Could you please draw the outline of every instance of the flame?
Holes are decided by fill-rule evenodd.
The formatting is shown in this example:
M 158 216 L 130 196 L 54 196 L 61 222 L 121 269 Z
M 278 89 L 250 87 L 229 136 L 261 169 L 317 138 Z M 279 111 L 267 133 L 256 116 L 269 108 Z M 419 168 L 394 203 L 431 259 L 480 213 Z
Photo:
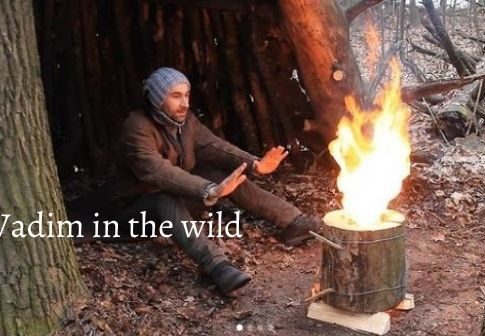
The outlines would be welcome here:
M 390 202 L 400 191 L 403 179 L 410 174 L 410 163 L 409 156 L 411 151 L 408 130 L 408 122 L 410 115 L 410 109 L 401 101 L 400 90 L 400 68 L 397 59 L 393 58 L 390 63 L 392 73 L 390 81 L 375 99 L 374 103 L 377 108 L 371 111 L 363 111 L 353 96 L 345 96 L 345 104 L 351 116 L 344 116 L 338 125 L 337 138 L 330 143 L 329 150 L 341 168 L 337 181 L 337 186 L 343 194 L 343 208 L 352 220 L 361 225 L 371 225 L 379 223 Z
M 366 57 L 365 61 L 365 65 L 370 74 L 371 80 L 375 75 L 374 71 L 378 62 L 379 56 L 379 50 L 378 46 L 380 45 L 381 41 L 380 34 L 375 23 L 372 19 L 367 19 L 365 27 L 365 40 L 369 51 Z

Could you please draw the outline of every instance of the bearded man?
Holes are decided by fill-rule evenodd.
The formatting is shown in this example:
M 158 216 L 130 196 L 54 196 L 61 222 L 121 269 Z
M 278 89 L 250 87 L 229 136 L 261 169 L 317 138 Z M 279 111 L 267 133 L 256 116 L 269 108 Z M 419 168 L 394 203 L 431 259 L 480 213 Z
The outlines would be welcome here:
M 145 212 L 146 218 L 158 224 L 164 221 L 172 222 L 171 238 L 190 258 L 209 274 L 220 292 L 226 294 L 243 286 L 251 280 L 251 276 L 230 264 L 221 249 L 204 235 L 187 234 L 181 222 L 193 220 L 186 204 L 198 201 L 206 206 L 212 206 L 220 199 L 227 196 L 238 206 L 281 227 L 281 239 L 287 246 L 295 246 L 312 237 L 308 231 L 318 230 L 316 219 L 304 215 L 296 207 L 251 182 L 246 176 L 271 174 L 288 154 L 283 147 L 271 148 L 261 159 L 248 153 L 214 135 L 189 109 L 190 93 L 190 83 L 186 76 L 175 69 L 164 67 L 153 72 L 144 83 L 143 90 L 145 105 L 142 110 L 132 112 L 123 125 L 121 140 L 122 163 L 126 169 L 126 178 L 121 185 L 124 192 L 121 196 L 123 206 L 117 214 L 121 221 L 140 218 L 141 212 Z

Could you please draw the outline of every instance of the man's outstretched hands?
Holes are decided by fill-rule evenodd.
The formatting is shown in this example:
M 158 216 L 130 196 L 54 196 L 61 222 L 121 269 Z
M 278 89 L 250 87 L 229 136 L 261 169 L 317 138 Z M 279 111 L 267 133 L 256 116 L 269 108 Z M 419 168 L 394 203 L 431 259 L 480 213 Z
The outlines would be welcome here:
M 254 161 L 254 171 L 258 174 L 264 175 L 265 174 L 269 174 L 276 170 L 279 165 L 284 158 L 288 155 L 288 151 L 285 151 L 284 147 L 280 146 L 271 149 L 265 154 L 261 160 Z
M 215 196 L 219 198 L 223 197 L 231 193 L 242 183 L 246 180 L 246 175 L 242 174 L 248 165 L 244 163 L 236 169 L 227 177 L 220 183 L 215 187 Z
M 235 170 L 227 177 L 220 183 L 209 189 L 208 195 L 205 201 L 210 204 L 216 202 L 220 198 L 230 194 L 242 183 L 246 180 L 246 175 L 242 174 L 248 165 L 244 163 Z
M 204 201 L 206 205 L 212 205 L 220 198 L 230 194 L 242 183 L 246 180 L 246 175 L 243 173 L 247 166 L 247 164 L 243 163 L 219 184 L 210 186 L 206 197 Z M 282 146 L 278 146 L 271 149 L 265 154 L 261 160 L 255 160 L 253 163 L 253 171 L 258 174 L 264 175 L 265 174 L 269 174 L 276 170 L 283 159 L 285 159 L 288 153 Z

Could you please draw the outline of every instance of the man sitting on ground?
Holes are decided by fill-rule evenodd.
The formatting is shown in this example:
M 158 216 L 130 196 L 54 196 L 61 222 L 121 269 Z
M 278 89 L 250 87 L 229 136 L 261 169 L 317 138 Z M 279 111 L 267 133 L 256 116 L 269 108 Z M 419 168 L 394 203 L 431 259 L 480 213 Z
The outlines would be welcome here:
M 171 239 L 195 262 L 207 272 L 222 293 L 229 293 L 247 284 L 251 279 L 250 275 L 232 266 L 219 248 L 203 234 L 198 237 L 186 234 L 181 221 L 191 221 L 192 217 L 187 207 L 187 200 L 198 201 L 208 206 L 214 205 L 220 198 L 227 196 L 238 206 L 281 227 L 281 239 L 287 246 L 295 246 L 310 238 L 309 230 L 318 230 L 315 218 L 303 215 L 299 209 L 253 183 L 246 176 L 254 173 L 263 175 L 272 173 L 287 155 L 283 147 L 272 148 L 260 159 L 217 137 L 189 111 L 190 83 L 184 74 L 172 68 L 160 68 L 149 76 L 142 87 L 146 106 L 141 110 L 132 112 L 123 125 L 121 140 L 122 164 L 126 167 L 127 177 L 121 186 L 123 205 L 117 216 L 120 223 L 140 218 L 140 212 L 146 211 L 146 220 L 154 221 L 157 225 L 166 220 L 172 223 Z

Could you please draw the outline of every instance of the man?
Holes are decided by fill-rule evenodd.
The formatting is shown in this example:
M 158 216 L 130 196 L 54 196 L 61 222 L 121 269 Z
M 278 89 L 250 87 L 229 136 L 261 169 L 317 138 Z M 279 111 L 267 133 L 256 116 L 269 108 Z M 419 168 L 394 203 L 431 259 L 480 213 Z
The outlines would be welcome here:
M 251 280 L 250 275 L 237 269 L 229 263 L 221 250 L 205 236 L 187 236 L 181 221 L 193 220 L 187 208 L 187 200 L 198 201 L 208 206 L 215 204 L 219 198 L 228 196 L 239 206 L 276 224 L 282 228 L 281 240 L 287 245 L 294 246 L 312 237 L 308 231 L 316 229 L 316 220 L 303 215 L 296 207 L 262 189 L 247 179 L 246 174 L 271 174 L 288 154 L 283 147 L 272 148 L 260 159 L 217 137 L 189 111 L 190 81 L 180 72 L 171 68 L 160 68 L 149 76 L 143 87 L 145 106 L 143 110 L 132 112 L 124 124 L 121 137 L 122 161 L 128 173 L 125 183 L 122 187 L 125 191 L 123 208 L 118 215 L 119 221 L 124 223 L 132 218 L 140 218 L 141 212 L 146 211 L 146 220 L 154 221 L 157 225 L 166 220 L 172 223 L 171 238 L 187 255 L 210 275 L 220 292 L 228 293 L 245 285 Z

